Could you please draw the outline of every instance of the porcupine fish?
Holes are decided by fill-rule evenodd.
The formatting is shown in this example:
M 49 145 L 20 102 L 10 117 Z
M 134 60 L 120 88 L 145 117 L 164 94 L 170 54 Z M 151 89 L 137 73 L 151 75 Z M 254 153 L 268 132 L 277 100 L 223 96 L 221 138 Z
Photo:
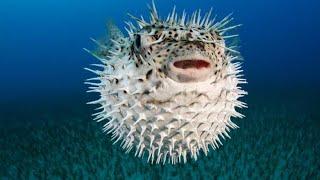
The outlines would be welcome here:
M 109 24 L 109 31 L 110 39 L 103 43 L 94 40 L 98 45 L 98 49 L 94 51 L 87 51 L 100 60 L 101 64 L 94 64 L 100 70 L 86 69 L 98 75 L 85 82 L 90 85 L 89 91 L 99 93 L 100 99 L 88 103 L 91 104 L 99 104 L 98 112 L 94 114 L 96 122 L 105 121 L 103 132 L 111 133 L 114 143 L 121 142 L 120 144 L 128 153 L 134 148 L 135 156 L 142 157 L 148 153 L 148 162 L 164 163 L 167 161 L 174 164 L 178 162 L 186 162 L 189 157 L 197 161 L 200 149 L 207 155 L 210 148 L 215 149 L 222 145 L 220 138 L 231 137 L 227 134 L 232 129 L 239 127 L 231 121 L 231 117 L 245 117 L 235 109 L 246 107 L 245 103 L 237 99 L 247 94 L 239 85 L 246 82 L 241 73 L 241 64 L 238 60 L 240 56 L 239 52 L 227 44 L 227 39 L 235 37 L 238 35 L 229 35 L 229 32 L 241 25 L 227 25 L 234 19 L 229 15 L 217 22 L 211 18 L 212 9 L 201 18 L 200 10 L 194 12 L 189 18 L 185 12 L 179 17 L 174 8 L 166 19 L 161 19 L 153 2 L 150 8 L 150 21 L 130 15 L 136 22 L 137 26 L 130 22 L 127 23 L 128 38 L 124 36 L 116 26 Z

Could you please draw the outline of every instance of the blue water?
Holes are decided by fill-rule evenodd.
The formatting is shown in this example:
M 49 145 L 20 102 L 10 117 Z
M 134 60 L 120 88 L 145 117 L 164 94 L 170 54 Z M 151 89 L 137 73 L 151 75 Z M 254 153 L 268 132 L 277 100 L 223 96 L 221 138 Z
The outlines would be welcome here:
M 228 0 L 208 0 L 204 1 L 192 0 L 159 0 L 155 1 L 161 16 L 166 16 L 175 4 L 179 13 L 184 9 L 190 13 L 200 7 L 204 13 L 213 7 L 214 12 L 220 20 L 232 11 L 236 22 L 244 25 L 238 30 L 241 40 L 241 52 L 244 59 L 244 73 L 249 83 L 244 88 L 250 92 L 247 98 L 249 109 L 245 111 L 247 118 L 238 122 L 242 129 L 232 134 L 235 138 L 226 142 L 220 151 L 211 151 L 211 157 L 203 157 L 198 165 L 196 162 L 178 168 L 170 166 L 150 166 L 122 152 L 101 134 L 93 134 L 100 129 L 90 119 L 91 107 L 86 107 L 85 102 L 91 100 L 92 96 L 85 93 L 86 87 L 82 82 L 91 75 L 82 69 L 96 60 L 81 49 L 85 47 L 89 49 L 95 48 L 89 37 L 99 38 L 104 36 L 106 22 L 111 19 L 124 31 L 125 21 L 130 19 L 127 14 L 148 16 L 146 4 L 152 2 L 139 0 L 134 1 L 124 0 L 111 1 L 105 0 L 86 1 L 82 0 L 1 0 L 0 5 L 0 120 L 1 142 L 0 147 L 1 177 L 24 179 L 38 173 L 38 178 L 47 177 L 72 177 L 81 177 L 100 175 L 95 178 L 101 178 L 111 169 L 118 174 L 133 178 L 133 172 L 137 173 L 139 177 L 143 177 L 143 171 L 148 169 L 148 177 L 159 178 L 164 171 L 166 175 L 161 178 L 192 177 L 198 178 L 209 174 L 198 169 L 206 168 L 208 172 L 212 168 L 211 178 L 224 177 L 256 177 L 255 174 L 263 173 L 263 178 L 296 177 L 319 178 L 320 159 L 315 156 L 319 151 L 319 107 L 320 78 L 319 74 L 320 60 L 319 44 L 320 40 L 320 2 L 316 0 L 271 0 L 267 1 L 259 0 L 236 1 Z M 72 159 L 68 150 L 63 151 L 57 147 L 67 146 L 71 141 L 76 144 L 71 149 L 78 153 L 87 148 L 78 145 L 87 140 L 88 145 L 107 144 L 108 151 L 97 148 L 97 157 L 84 154 L 78 155 L 90 159 L 79 162 Z M 96 157 L 107 159 L 90 166 L 91 170 L 82 174 L 67 167 L 82 167 Z M 269 170 L 247 173 L 251 167 L 258 166 L 254 163 L 265 163 Z M 265 149 L 264 157 L 273 156 L 274 160 L 266 160 L 256 154 L 252 155 L 250 150 Z M 56 153 L 61 155 L 66 162 L 61 170 L 54 159 Z M 80 138 L 63 130 L 53 131 L 67 125 L 76 134 L 86 133 Z M 69 141 L 56 137 L 57 132 L 65 133 L 65 136 L 75 138 Z M 134 166 L 129 165 L 120 171 L 121 161 L 129 160 Z M 245 158 L 240 162 L 222 156 L 224 153 L 239 159 Z M 100 137 L 102 141 L 92 142 L 87 136 Z M 240 146 L 239 153 L 233 154 L 232 148 Z M 67 124 L 76 119 L 78 127 Z M 52 141 L 53 150 L 43 142 Z M 109 161 L 107 156 L 111 151 L 119 154 L 111 156 Z M 293 156 L 284 157 L 279 151 L 283 151 Z M 51 129 L 49 134 L 42 132 L 43 128 Z M 224 168 L 234 168 L 236 172 L 230 172 Z M 17 153 L 9 157 L 8 152 L 17 151 Z M 295 145 L 297 149 L 285 148 Z M 29 160 L 20 162 L 20 158 Z M 258 126 L 261 133 L 256 132 Z M 277 148 L 269 147 L 276 144 Z M 218 163 L 212 163 L 216 158 Z M 222 163 L 227 158 L 228 162 Z M 83 130 L 84 126 L 89 128 Z M 248 130 L 251 134 L 246 134 Z

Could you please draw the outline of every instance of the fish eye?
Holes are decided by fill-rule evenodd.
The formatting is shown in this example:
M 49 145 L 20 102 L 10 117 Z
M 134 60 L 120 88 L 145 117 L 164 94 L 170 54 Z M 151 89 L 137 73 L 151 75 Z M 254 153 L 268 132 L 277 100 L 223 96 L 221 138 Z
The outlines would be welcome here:
M 138 34 L 137 33 L 135 40 L 135 44 L 136 48 L 140 48 L 141 46 L 141 36 Z

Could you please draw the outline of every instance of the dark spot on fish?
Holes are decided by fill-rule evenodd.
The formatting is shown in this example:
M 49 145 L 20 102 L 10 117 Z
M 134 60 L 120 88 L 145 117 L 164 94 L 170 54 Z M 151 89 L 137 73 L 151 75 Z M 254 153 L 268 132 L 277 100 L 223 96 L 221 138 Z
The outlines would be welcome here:
M 158 89 L 161 85 L 162 84 L 161 81 L 158 81 L 156 84 L 156 89 Z
M 146 75 L 146 79 L 149 79 L 152 73 L 152 69 L 148 71 Z
M 150 91 L 149 90 L 146 90 L 142 93 L 146 95 L 150 94 Z
M 114 65 L 109 65 L 111 66 L 114 71 L 115 69 Z

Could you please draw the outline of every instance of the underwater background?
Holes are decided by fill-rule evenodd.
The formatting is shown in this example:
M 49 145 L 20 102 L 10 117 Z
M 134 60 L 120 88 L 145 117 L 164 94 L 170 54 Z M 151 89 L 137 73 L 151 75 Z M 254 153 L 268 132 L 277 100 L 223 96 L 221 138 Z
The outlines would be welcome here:
M 109 136 L 102 133 L 100 124 L 91 120 L 94 107 L 85 104 L 97 95 L 85 93 L 87 86 L 82 82 L 93 75 L 82 69 L 97 61 L 81 48 L 93 49 L 94 45 L 89 38 L 102 38 L 106 30 L 106 22 L 111 20 L 124 31 L 125 21 L 130 20 L 126 13 L 148 16 L 147 5 L 152 1 L 138 0 L 133 1 L 125 0 L 110 1 L 106 0 L 32 0 L 28 1 L 18 0 L 0 0 L 0 179 L 239 179 L 320 179 L 320 69 L 320 0 L 271 0 L 267 1 L 259 0 L 236 1 L 228 0 L 155 0 L 157 8 L 162 18 L 169 13 L 174 5 L 180 13 L 185 9 L 189 14 L 200 7 L 204 13 L 212 7 L 219 20 L 232 12 L 236 22 L 244 25 L 238 29 L 241 42 L 240 50 L 244 58 L 243 69 L 248 82 L 243 88 L 250 94 L 243 98 L 249 108 L 241 111 L 247 116 L 242 119 L 232 119 L 241 128 L 231 131 L 231 139 L 226 140 L 218 150 L 211 150 L 207 157 L 202 153 L 197 162 L 191 161 L 185 164 L 169 165 L 149 164 L 139 158 L 134 157 L 134 153 L 125 154 L 118 145 L 112 145 Z

